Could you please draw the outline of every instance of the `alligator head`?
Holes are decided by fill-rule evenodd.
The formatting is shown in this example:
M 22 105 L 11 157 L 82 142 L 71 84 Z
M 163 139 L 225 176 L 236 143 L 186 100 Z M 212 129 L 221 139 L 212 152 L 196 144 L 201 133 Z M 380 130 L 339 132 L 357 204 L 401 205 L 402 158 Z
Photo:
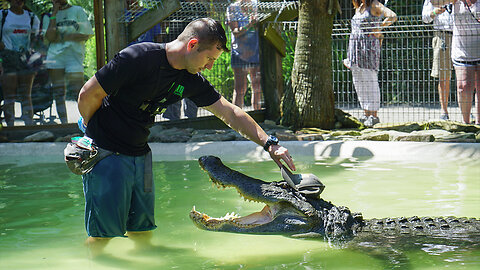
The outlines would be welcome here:
M 267 182 L 247 176 L 224 165 L 218 157 L 210 156 L 204 156 L 198 159 L 201 168 L 207 172 L 212 182 L 218 186 L 235 188 L 244 199 L 266 204 L 262 211 L 242 217 L 230 214 L 220 218 L 213 218 L 194 209 L 190 212 L 190 217 L 197 227 L 205 230 L 240 233 L 263 234 L 281 234 L 294 237 L 299 236 L 324 236 L 328 238 L 334 237 L 337 239 L 351 236 L 357 226 L 363 222 L 360 215 L 355 216 L 351 214 L 349 209 L 345 207 L 338 207 L 322 199 L 318 196 L 307 196 L 300 193 L 291 187 L 284 181 Z

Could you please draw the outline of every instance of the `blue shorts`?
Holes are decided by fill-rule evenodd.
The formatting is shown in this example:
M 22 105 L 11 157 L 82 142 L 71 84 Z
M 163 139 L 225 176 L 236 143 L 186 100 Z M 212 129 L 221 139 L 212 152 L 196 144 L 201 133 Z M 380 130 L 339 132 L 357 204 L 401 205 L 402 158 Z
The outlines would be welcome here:
M 85 205 L 85 224 L 88 235 L 92 237 L 123 237 L 127 231 L 148 231 L 156 228 L 154 217 L 154 187 L 152 182 L 152 192 L 145 192 L 144 188 L 145 160 L 145 156 L 129 156 L 118 154 L 114 154 L 105 158 L 96 164 L 92 171 L 82 176 L 86 204 Z

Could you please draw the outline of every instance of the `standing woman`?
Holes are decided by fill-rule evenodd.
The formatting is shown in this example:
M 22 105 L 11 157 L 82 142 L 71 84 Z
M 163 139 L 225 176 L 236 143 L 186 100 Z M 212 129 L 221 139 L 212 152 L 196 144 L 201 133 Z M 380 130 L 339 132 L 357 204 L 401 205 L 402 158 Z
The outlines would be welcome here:
M 231 56 L 231 63 L 234 74 L 234 84 L 233 103 L 242 109 L 244 102 L 244 97 L 246 93 L 248 80 L 246 75 L 250 74 L 252 93 L 251 103 L 255 111 L 261 109 L 261 88 L 260 83 L 261 77 L 260 73 L 259 48 L 258 34 L 255 25 L 257 21 L 257 4 L 255 0 L 238 0 L 230 5 L 227 9 L 227 22 L 231 30 L 232 45 Z
M 476 124 L 480 124 L 480 2 L 477 0 L 459 0 L 454 3 L 453 11 L 454 17 L 452 47 L 452 59 L 456 73 L 458 102 L 462 113 L 463 120 L 466 124 L 471 122 L 470 116 L 474 92 L 476 88 L 475 98 L 476 104 Z
M 84 82 L 83 75 L 84 69 L 83 62 L 85 55 L 85 42 L 94 34 L 91 25 L 85 12 L 80 6 L 72 6 L 65 0 L 53 0 L 53 9 L 51 17 L 45 17 L 43 25 L 46 29 L 45 37 L 50 43 L 47 55 L 46 64 L 52 84 L 53 92 L 58 115 L 62 124 L 68 122 L 65 101 L 67 88 L 77 96 Z
M 15 119 L 15 101 L 17 97 L 20 98 L 22 114 L 21 118 L 25 123 L 25 125 L 33 125 L 33 109 L 31 95 L 32 88 L 35 72 L 28 68 L 25 53 L 29 51 L 31 42 L 38 32 L 39 20 L 34 14 L 24 9 L 25 0 L 8 0 L 10 3 L 10 9 L 4 12 L 3 9 L 0 15 L 0 20 L 4 22 L 1 30 L 0 53 L 0 72 L 4 98 L 4 113 L 7 126 L 13 126 Z
M 378 72 L 380 60 L 380 53 L 381 41 L 383 36 L 381 30 L 395 22 L 397 18 L 396 14 L 391 10 L 376 0 L 351 0 L 355 9 L 355 14 L 351 20 L 352 29 L 349 42 L 348 53 L 348 61 L 346 61 L 346 66 L 351 68 L 354 86 L 361 106 L 364 111 L 364 115 L 359 119 L 365 126 L 370 127 L 380 122 L 377 113 L 380 107 L 380 90 L 378 80 Z M 385 17 L 383 21 L 380 20 Z

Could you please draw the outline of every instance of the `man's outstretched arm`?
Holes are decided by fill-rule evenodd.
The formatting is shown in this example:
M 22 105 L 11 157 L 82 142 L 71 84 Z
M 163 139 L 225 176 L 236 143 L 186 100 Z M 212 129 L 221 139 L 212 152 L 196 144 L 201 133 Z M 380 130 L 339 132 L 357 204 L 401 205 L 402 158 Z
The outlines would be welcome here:
M 206 107 L 207 110 L 211 112 L 217 117 L 227 124 L 230 127 L 238 132 L 243 136 L 248 139 L 263 147 L 267 141 L 268 136 L 262 128 L 257 124 L 253 118 L 249 116 L 246 112 L 229 102 L 225 98 L 221 97 L 218 101 L 211 105 Z M 280 160 L 284 160 L 286 164 L 291 170 L 295 170 L 295 166 L 291 157 L 286 148 L 279 145 L 271 145 L 268 152 L 272 158 L 280 168 L 282 164 Z

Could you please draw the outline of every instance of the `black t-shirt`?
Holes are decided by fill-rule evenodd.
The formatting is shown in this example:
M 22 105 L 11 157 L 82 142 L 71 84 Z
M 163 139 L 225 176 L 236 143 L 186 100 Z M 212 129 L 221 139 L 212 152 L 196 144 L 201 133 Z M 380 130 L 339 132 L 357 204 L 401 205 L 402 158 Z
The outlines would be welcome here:
M 220 95 L 208 81 L 200 73 L 192 74 L 185 70 L 174 69 L 168 62 L 166 55 L 165 44 L 144 42 L 130 46 L 121 51 L 106 65 L 95 74 L 97 80 L 108 95 L 104 98 L 101 106 L 95 113 L 88 124 L 86 135 L 92 138 L 99 147 L 124 154 L 135 156 L 144 155 L 150 150 L 147 143 L 150 128 L 154 122 L 154 115 L 144 108 L 149 104 L 161 104 L 165 107 L 187 97 L 200 107 L 211 105 L 220 99 Z

